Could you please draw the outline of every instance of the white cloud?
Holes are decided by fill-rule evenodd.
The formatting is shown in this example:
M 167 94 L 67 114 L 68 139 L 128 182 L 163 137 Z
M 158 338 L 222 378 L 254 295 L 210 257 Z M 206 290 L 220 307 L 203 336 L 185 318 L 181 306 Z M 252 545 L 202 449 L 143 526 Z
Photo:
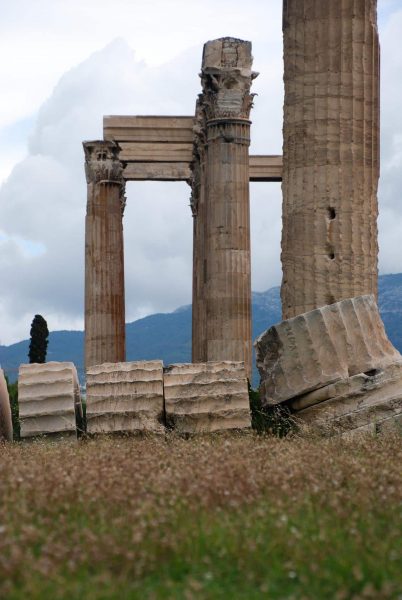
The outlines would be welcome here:
M 32 316 L 38 311 L 47 317 L 51 329 L 82 326 L 83 300 L 84 229 L 86 190 L 83 163 L 82 139 L 101 139 L 103 114 L 192 114 L 200 85 L 198 76 L 203 41 L 228 34 L 253 40 L 254 67 L 261 73 L 252 86 L 257 94 L 252 116 L 252 153 L 281 153 L 282 105 L 281 1 L 250 0 L 245 11 L 243 1 L 183 0 L 161 1 L 116 0 L 112 5 L 101 0 L 41 1 L 40 6 L 27 0 L 16 0 L 3 8 L 0 26 L 0 47 L 3 56 L 13 56 L 13 60 L 0 63 L 0 81 L 5 92 L 0 100 L 0 131 L 1 137 L 0 158 L 5 157 L 0 176 L 5 175 L 12 155 L 18 161 L 0 191 L 0 278 L 3 290 L 0 297 L 1 343 L 8 343 L 27 336 Z M 127 186 L 128 199 L 125 218 L 126 306 L 129 320 L 150 312 L 172 309 L 191 300 L 192 220 L 188 204 L 190 191 L 186 184 L 132 183 Z M 380 265 L 383 272 L 401 270 L 395 251 L 402 234 L 402 206 L 398 199 L 402 185 L 402 84 L 399 77 L 402 67 L 402 53 L 399 43 L 402 13 L 391 1 L 381 0 L 378 7 L 383 7 L 382 56 L 383 94 L 382 181 L 380 191 Z M 280 283 L 281 192 L 279 184 L 252 184 L 251 189 L 251 213 L 253 264 L 253 289 L 262 290 Z M 32 124 L 32 114 L 37 111 L 36 124 Z M 18 133 L 25 126 L 25 138 Z M 56 85 L 58 74 L 65 73 Z M 28 144 L 26 134 L 29 129 L 31 133 Z

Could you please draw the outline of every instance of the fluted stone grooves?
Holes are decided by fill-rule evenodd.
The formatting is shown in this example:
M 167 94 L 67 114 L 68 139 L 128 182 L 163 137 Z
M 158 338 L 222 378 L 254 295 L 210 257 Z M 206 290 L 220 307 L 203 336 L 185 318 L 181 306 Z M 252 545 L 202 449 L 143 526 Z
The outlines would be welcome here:
M 73 362 L 50 362 L 42 364 L 24 364 L 19 367 L 18 390 L 19 413 L 22 438 L 51 434 L 66 434 L 77 435 L 77 422 L 82 424 L 82 410 L 77 372 Z
M 7 389 L 7 384 L 5 379 L 3 370 L 0 367 L 0 441 L 13 441 L 13 432 L 11 412 L 8 390 Z
M 382 369 L 376 369 L 367 374 L 363 373 L 338 381 L 315 392 L 301 396 L 290 404 L 291 409 L 296 413 L 298 420 L 310 428 L 334 434 L 362 433 L 395 430 L 402 432 L 402 360 Z
M 192 433 L 209 432 L 248 428 L 251 424 L 248 392 L 245 368 L 243 363 L 225 361 L 193 364 L 176 364 L 165 368 L 164 379 L 165 408 L 167 425 L 173 428 L 180 433 Z
M 107 362 L 125 361 L 125 315 L 123 227 L 122 220 L 125 200 L 124 191 L 123 166 L 119 159 L 119 146 L 113 142 L 101 141 L 97 142 L 83 142 L 86 160 L 85 167 L 87 179 L 87 201 L 85 259 L 85 363 L 86 367 Z
M 164 416 L 163 393 L 163 364 L 161 360 L 118 363 L 110 363 L 89 367 L 87 371 L 87 412 L 87 433 L 138 432 L 149 432 L 162 433 L 164 429 L 163 424 Z
M 285 103 L 284 107 L 282 264 L 283 278 L 281 291 L 283 319 L 287 319 L 321 306 L 365 294 L 377 294 L 377 188 L 379 173 L 379 46 L 376 19 L 376 0 L 341 0 L 337 1 L 305 0 L 284 0 L 283 11 Z
M 357 374 L 385 368 L 402 360 L 401 356 L 388 340 L 373 294 L 343 301 L 302 314 L 273 326 L 255 341 L 257 364 L 261 377 L 260 391 L 263 404 L 272 405 L 294 398 Z
M 207 319 L 206 312 L 206 233 L 206 224 L 207 220 L 206 207 L 206 168 L 205 164 L 206 158 L 206 119 L 204 109 L 200 97 L 197 101 L 194 128 L 193 160 L 191 164 L 191 206 L 193 217 L 193 281 L 192 304 L 192 363 L 207 361 L 206 328 Z
M 230 360 L 245 362 L 247 375 L 251 375 L 251 295 L 250 262 L 249 183 L 249 164 L 248 151 L 250 140 L 250 125 L 249 116 L 252 103 L 251 83 L 256 74 L 252 70 L 251 43 L 232 38 L 223 38 L 206 43 L 204 47 L 201 76 L 203 91 L 198 100 L 193 171 L 193 212 L 195 220 L 194 256 L 193 319 L 193 360 L 208 361 Z

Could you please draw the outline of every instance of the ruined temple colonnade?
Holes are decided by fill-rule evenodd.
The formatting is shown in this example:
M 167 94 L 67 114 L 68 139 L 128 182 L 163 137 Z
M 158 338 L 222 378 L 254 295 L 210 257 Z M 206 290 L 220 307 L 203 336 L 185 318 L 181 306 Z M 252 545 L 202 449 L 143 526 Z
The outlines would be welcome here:
M 131 180 L 185 181 L 191 185 L 191 204 L 194 220 L 193 283 L 193 362 L 232 360 L 245 362 L 247 374 L 251 376 L 251 302 L 250 255 L 249 181 L 282 181 L 282 156 L 249 156 L 250 133 L 251 83 L 255 75 L 252 71 L 251 43 L 232 38 L 223 38 L 205 44 L 202 65 L 202 92 L 198 98 L 195 117 L 113 116 L 104 118 L 104 140 L 84 143 L 88 192 L 86 225 L 85 326 L 85 367 L 106 362 L 125 361 L 125 340 L 123 234 L 124 183 Z
M 197 101 L 194 117 L 104 117 L 104 141 L 85 143 L 88 186 L 88 207 L 86 237 L 86 365 L 124 360 L 124 288 L 121 204 L 126 180 L 187 181 L 191 186 L 191 205 L 194 219 L 192 361 L 244 360 L 249 377 L 251 373 L 251 317 L 249 181 L 281 181 L 283 175 L 282 284 L 281 291 L 283 319 L 349 298 L 377 292 L 377 188 L 379 171 L 379 49 L 376 19 L 376 0 L 344 0 L 340 3 L 305 0 L 283 0 L 283 16 L 285 101 L 282 156 L 249 156 L 250 133 L 251 85 L 253 79 L 251 43 L 233 38 L 223 38 L 205 43 L 201 71 L 202 91 Z

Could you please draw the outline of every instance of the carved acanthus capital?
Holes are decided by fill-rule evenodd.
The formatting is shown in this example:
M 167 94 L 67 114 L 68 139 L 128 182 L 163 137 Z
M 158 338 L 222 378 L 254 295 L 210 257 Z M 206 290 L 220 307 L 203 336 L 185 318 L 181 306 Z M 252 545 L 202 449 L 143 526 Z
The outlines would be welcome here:
M 123 187 L 123 196 L 124 194 L 124 180 L 123 176 L 124 164 L 120 161 L 119 156 L 120 148 L 117 143 L 110 141 L 99 140 L 101 141 L 93 141 L 83 142 L 85 157 L 85 171 L 87 183 L 113 182 L 118 183 Z
M 207 42 L 204 46 L 201 74 L 203 92 L 201 96 L 204 110 L 207 119 L 243 118 L 248 120 L 253 102 L 254 94 L 250 93 L 252 81 L 258 74 L 252 70 L 251 42 L 241 40 L 233 38 L 223 38 Z

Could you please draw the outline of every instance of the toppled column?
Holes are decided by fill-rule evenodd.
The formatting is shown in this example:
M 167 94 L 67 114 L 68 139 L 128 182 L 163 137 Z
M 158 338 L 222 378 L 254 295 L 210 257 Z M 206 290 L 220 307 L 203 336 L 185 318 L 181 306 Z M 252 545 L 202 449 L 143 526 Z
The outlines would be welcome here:
M 250 256 L 249 173 L 250 122 L 249 117 L 252 101 L 250 90 L 252 80 L 256 75 L 252 70 L 251 43 L 232 38 L 222 38 L 206 43 L 204 47 L 201 75 L 203 91 L 199 98 L 198 109 L 206 138 L 205 171 L 202 182 L 205 187 L 204 205 L 197 217 L 199 221 L 196 226 L 197 244 L 202 250 L 196 254 L 195 270 L 198 283 L 203 289 L 203 299 L 205 310 L 198 311 L 196 302 L 194 333 L 194 357 L 208 361 L 243 361 L 246 367 L 247 377 L 251 377 L 251 301 Z M 199 323 L 199 319 L 205 319 L 205 325 Z
M 42 364 L 24 364 L 19 367 L 18 390 L 19 413 L 21 428 L 21 437 L 25 438 L 51 434 L 69 434 L 77 437 L 77 424 L 81 427 L 83 420 L 79 384 L 76 368 L 72 362 L 49 362 Z
M 7 388 L 7 384 L 5 379 L 3 370 L 0 367 L 0 440 L 11 441 L 13 440 L 13 432 L 11 410 L 9 399 L 9 396 Z
M 174 364 L 165 368 L 164 377 L 165 408 L 167 425 L 180 433 L 192 433 L 209 432 L 248 428 L 251 426 L 249 399 L 245 368 L 243 363 L 223 361 L 192 364 Z
M 346 300 L 305 313 L 291 319 L 278 323 L 259 336 L 255 343 L 257 364 L 261 377 L 262 402 L 266 405 L 274 405 L 353 375 L 379 369 L 400 361 L 402 357 L 387 338 L 373 295 Z
M 125 184 L 123 176 L 123 166 L 119 158 L 119 145 L 110 141 L 83 142 L 85 154 L 85 169 L 87 181 L 87 202 L 85 256 L 85 363 L 86 367 L 107 362 L 125 361 L 125 313 L 124 280 L 123 225 L 122 220 L 125 203 Z
M 283 13 L 285 103 L 284 107 L 282 267 L 283 277 L 281 292 L 283 319 L 287 319 L 321 306 L 365 294 L 377 294 L 377 188 L 379 173 L 379 46 L 376 19 L 376 0 L 345 0 L 341 3 L 328 1 L 284 0 Z
M 325 424 L 342 432 L 362 427 L 375 426 L 381 422 L 395 417 L 402 418 L 402 357 L 388 339 L 373 295 L 344 300 L 303 314 L 273 326 L 255 341 L 258 368 L 261 376 L 260 392 L 262 404 L 266 407 L 283 404 L 304 421 L 319 427 Z
M 147 432 L 160 433 L 164 432 L 163 375 L 163 364 L 160 360 L 117 363 L 115 364 L 108 363 L 87 368 L 87 406 L 86 413 L 88 433 L 112 433 Z

